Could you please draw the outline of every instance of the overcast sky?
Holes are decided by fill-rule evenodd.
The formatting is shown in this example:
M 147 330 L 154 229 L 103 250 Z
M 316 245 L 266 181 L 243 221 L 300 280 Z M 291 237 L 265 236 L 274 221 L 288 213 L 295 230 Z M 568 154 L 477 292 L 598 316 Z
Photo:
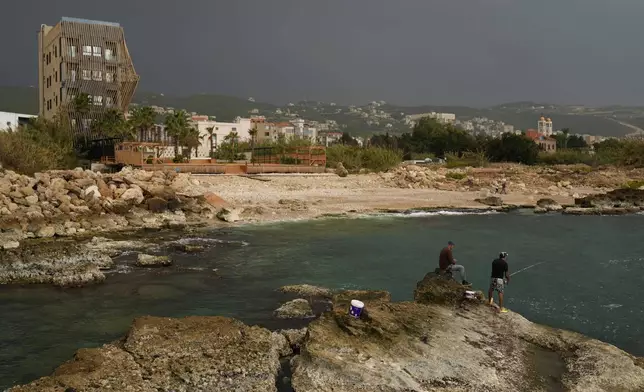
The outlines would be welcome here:
M 589 104 L 644 104 L 644 0 L 181 0 L 47 0 L 1 0 L 0 47 L 0 85 L 37 85 L 37 31 L 41 23 L 54 25 L 63 15 L 118 22 L 125 28 L 126 39 L 137 71 L 141 77 L 140 90 L 173 94 L 212 93 L 233 95 L 277 103 L 306 99 L 360 104 L 374 99 L 403 104 L 445 104 L 486 105 L 523 100 Z

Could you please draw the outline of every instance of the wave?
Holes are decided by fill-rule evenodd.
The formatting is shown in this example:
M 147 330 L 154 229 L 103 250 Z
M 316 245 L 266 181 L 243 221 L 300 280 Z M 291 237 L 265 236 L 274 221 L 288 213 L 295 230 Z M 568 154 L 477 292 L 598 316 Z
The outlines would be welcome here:
M 387 217 L 416 218 L 420 217 L 443 216 L 454 216 L 477 215 L 492 215 L 499 214 L 499 212 L 491 210 L 489 211 L 456 211 L 448 210 L 426 211 L 417 211 L 411 210 L 411 211 L 399 213 L 368 214 L 363 217 L 380 217 L 378 218 Z
M 215 238 L 199 237 L 190 237 L 188 238 L 184 238 L 177 240 L 168 242 L 171 244 L 189 245 L 196 244 L 225 244 L 247 246 L 251 243 L 241 240 L 224 240 Z

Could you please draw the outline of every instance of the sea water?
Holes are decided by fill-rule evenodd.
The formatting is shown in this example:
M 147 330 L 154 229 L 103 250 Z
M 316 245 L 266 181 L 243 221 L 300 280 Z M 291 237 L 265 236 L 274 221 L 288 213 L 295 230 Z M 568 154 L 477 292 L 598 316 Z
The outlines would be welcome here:
M 78 289 L 59 289 L 47 286 L 0 286 L 0 389 L 47 375 L 81 347 L 96 347 L 124 336 L 133 318 L 143 315 L 180 317 L 190 315 L 219 315 L 239 318 L 246 322 L 278 329 L 280 322 L 272 318 L 272 313 L 286 297 L 275 291 L 281 285 L 307 283 L 338 289 L 382 289 L 390 291 L 394 300 L 411 300 L 416 282 L 437 266 L 440 249 L 449 241 L 455 242 L 454 257 L 466 267 L 467 277 L 475 289 L 487 291 L 492 260 L 502 251 L 509 252 L 510 272 L 541 263 L 514 276 L 506 290 L 507 306 L 533 321 L 580 332 L 611 343 L 633 354 L 644 356 L 644 307 L 640 304 L 644 290 L 644 216 L 622 216 L 618 217 L 505 214 L 483 214 L 471 215 L 443 212 L 356 219 L 332 219 L 245 227 L 194 234 L 180 239 L 149 238 L 160 243 L 157 253 L 168 252 L 167 241 L 201 244 L 206 249 L 197 255 L 171 251 L 174 266 L 162 269 L 142 269 L 134 266 L 135 252 L 116 259 L 118 266 L 104 284 Z

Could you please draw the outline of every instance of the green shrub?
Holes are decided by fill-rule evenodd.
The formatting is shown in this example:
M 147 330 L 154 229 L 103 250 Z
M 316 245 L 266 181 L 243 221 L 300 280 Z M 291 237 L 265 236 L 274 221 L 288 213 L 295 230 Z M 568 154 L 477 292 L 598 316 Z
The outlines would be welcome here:
M 552 153 L 544 152 L 539 153 L 538 161 L 540 164 L 549 165 L 562 165 L 583 164 L 592 165 L 596 162 L 592 155 L 582 151 L 576 150 L 560 150 Z
M 346 169 L 353 172 L 359 171 L 361 169 L 367 169 L 373 171 L 386 171 L 396 166 L 402 162 L 402 151 L 378 147 L 370 147 L 362 148 L 360 147 L 337 144 L 327 148 L 327 166 L 335 168 L 340 161 Z
M 280 163 L 283 164 L 293 164 L 291 165 L 301 164 L 301 160 L 298 159 L 293 157 L 287 156 L 281 156 L 280 159 Z
M 467 175 L 466 173 L 454 172 L 447 172 L 445 176 L 446 178 L 456 180 L 461 180 L 467 177 Z
M 446 167 L 449 168 L 472 167 L 484 167 L 488 165 L 489 161 L 487 157 L 484 152 L 463 152 L 462 154 L 446 153 Z
M 24 174 L 31 175 L 36 172 L 54 169 L 63 169 L 75 167 L 78 163 L 73 147 L 71 132 L 66 122 L 59 119 L 53 120 L 36 119 L 31 124 L 21 127 L 14 131 L 0 132 L 0 163 L 6 168 Z
M 624 188 L 635 189 L 640 189 L 638 188 L 644 187 L 644 180 L 630 180 L 632 181 L 628 181 L 624 186 Z
M 361 168 L 367 169 L 378 172 L 388 170 L 400 164 L 402 160 L 402 152 L 398 150 L 395 150 L 378 147 L 369 147 L 360 149 L 361 161 Z

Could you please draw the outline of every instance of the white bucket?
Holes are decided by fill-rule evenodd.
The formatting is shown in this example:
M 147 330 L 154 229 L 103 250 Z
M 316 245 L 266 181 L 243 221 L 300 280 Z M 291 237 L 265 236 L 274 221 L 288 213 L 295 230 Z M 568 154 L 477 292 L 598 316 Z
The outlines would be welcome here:
M 364 308 L 364 303 L 358 300 L 352 300 L 350 304 L 350 308 L 349 311 L 350 315 L 351 315 L 356 318 L 360 318 L 362 312 Z

